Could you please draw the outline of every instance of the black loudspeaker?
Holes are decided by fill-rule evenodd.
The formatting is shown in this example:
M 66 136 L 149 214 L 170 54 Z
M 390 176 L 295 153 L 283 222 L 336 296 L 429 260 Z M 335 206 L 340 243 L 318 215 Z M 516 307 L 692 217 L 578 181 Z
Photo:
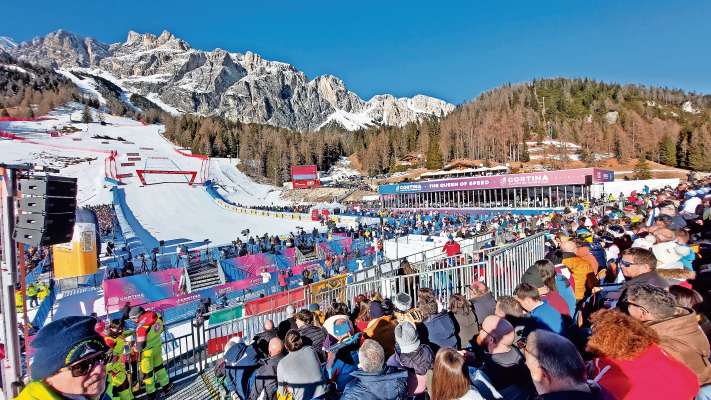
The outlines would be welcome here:
M 589 185 L 588 186 L 593 184 L 593 176 L 591 175 L 586 175 L 585 178 L 585 185 Z
M 69 242 L 72 238 L 76 215 L 76 205 L 77 183 L 76 178 L 71 178 L 52 176 L 44 176 L 18 180 L 21 197 L 18 201 L 16 227 L 13 238 L 18 242 L 35 246 L 45 246 Z

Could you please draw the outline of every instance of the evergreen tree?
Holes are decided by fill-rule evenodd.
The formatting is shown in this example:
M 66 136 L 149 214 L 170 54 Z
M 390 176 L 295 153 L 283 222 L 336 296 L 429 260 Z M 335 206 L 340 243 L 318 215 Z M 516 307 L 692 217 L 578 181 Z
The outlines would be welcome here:
M 625 158 L 622 150 L 622 144 L 618 134 L 616 132 L 614 139 L 614 153 L 615 157 L 618 161 L 622 162 Z
M 82 115 L 81 120 L 83 123 L 88 123 L 93 122 L 93 118 L 91 112 L 88 105 L 85 105 L 83 111 Z
M 676 147 L 674 141 L 668 135 L 664 135 L 659 145 L 659 158 L 661 163 L 667 165 L 673 166 L 676 165 Z
M 588 146 L 582 146 L 579 153 L 580 159 L 583 163 L 589 164 L 593 162 L 594 160 L 591 152 Z
M 430 137 L 429 146 L 426 156 L 426 168 L 431 169 L 441 169 L 443 166 L 443 161 L 439 143 L 439 135 L 434 135 Z
M 530 157 L 528 147 L 525 138 L 523 139 L 522 144 L 519 148 L 519 161 L 524 162 L 528 162 L 530 161 Z
M 646 159 L 646 155 L 642 155 L 638 160 L 634 168 L 634 173 L 633 177 L 638 180 L 651 179 L 652 177 L 650 169 Z
M 697 171 L 706 169 L 706 164 L 704 143 L 698 139 L 697 141 L 689 146 L 688 159 L 688 168 Z

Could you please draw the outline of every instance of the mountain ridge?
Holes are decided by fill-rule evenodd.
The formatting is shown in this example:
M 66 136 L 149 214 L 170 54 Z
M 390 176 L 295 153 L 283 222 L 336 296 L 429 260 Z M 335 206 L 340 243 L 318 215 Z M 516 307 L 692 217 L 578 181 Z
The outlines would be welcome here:
M 433 116 L 440 117 L 454 110 L 455 106 L 439 99 L 423 95 L 398 98 L 390 94 L 375 95 L 367 101 L 348 89 L 343 81 L 335 75 L 320 75 L 310 79 L 293 65 L 277 61 L 267 60 L 252 51 L 240 53 L 217 48 L 210 51 L 195 49 L 186 41 L 165 30 L 158 35 L 129 31 L 124 42 L 108 44 L 61 29 L 15 46 L 6 46 L 5 50 L 19 60 L 38 64 L 53 68 L 74 69 L 98 69 L 112 75 L 133 93 L 146 97 L 158 97 L 163 104 L 192 113 L 222 116 L 232 120 L 249 123 L 260 123 L 302 131 L 313 131 L 333 122 L 348 130 L 356 130 L 378 125 L 401 126 Z

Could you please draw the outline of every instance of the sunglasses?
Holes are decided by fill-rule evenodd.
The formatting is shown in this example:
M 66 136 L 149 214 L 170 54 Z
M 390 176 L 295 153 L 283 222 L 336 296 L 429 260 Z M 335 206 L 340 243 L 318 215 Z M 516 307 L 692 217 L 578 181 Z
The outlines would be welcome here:
M 620 260 L 619 262 L 620 266 L 624 268 L 628 268 L 632 266 L 632 265 L 636 265 L 636 263 L 623 260 Z
M 107 351 L 105 352 L 97 352 L 77 361 L 66 367 L 71 373 L 73 377 L 80 377 L 88 375 L 98 364 L 105 365 L 110 362 L 113 356 L 112 351 Z

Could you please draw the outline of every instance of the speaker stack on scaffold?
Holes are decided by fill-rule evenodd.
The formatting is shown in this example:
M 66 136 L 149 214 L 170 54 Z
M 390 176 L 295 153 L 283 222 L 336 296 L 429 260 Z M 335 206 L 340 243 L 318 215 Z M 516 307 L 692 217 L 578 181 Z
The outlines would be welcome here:
M 77 179 L 64 177 L 45 175 L 47 176 L 34 176 L 18 179 L 20 195 L 18 200 L 16 225 L 15 226 L 14 237 L 17 242 L 35 246 L 46 246 L 70 242 L 72 239 L 76 214 Z

